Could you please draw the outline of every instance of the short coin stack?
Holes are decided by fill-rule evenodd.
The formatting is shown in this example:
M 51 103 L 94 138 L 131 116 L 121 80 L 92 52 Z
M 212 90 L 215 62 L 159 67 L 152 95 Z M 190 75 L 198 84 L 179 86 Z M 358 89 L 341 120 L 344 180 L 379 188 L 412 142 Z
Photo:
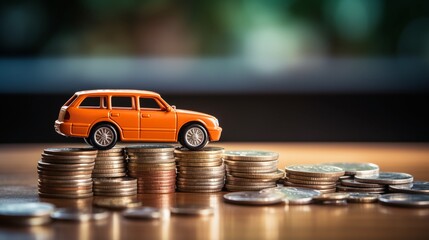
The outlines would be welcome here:
M 97 156 L 95 160 L 95 164 L 92 175 L 93 178 L 97 178 L 120 177 L 124 177 L 126 174 L 126 169 L 124 152 L 123 148 L 116 147 L 108 150 L 99 150 Z
M 93 187 L 94 195 L 101 196 L 116 197 L 131 196 L 137 194 L 137 179 L 124 177 L 126 178 L 98 178 L 93 180 L 94 184 Z
M 90 197 L 93 195 L 91 174 L 94 167 L 94 161 L 97 154 L 97 150 L 89 148 L 49 148 L 44 150 L 41 160 L 38 163 L 38 189 L 40 197 L 71 198 L 79 198 Z
M 191 151 L 185 148 L 179 148 L 174 151 L 178 170 L 177 185 L 178 190 L 184 192 L 218 192 L 222 190 L 224 186 L 225 168 L 222 157 L 224 149 L 219 147 L 206 147 L 197 151 Z
M 333 166 L 327 165 L 313 165 L 310 164 L 306 165 L 294 165 L 285 167 L 286 173 L 286 180 L 284 184 L 291 187 L 303 187 L 308 188 L 315 189 L 323 193 L 332 193 L 336 191 L 336 185 L 339 178 L 345 174 L 345 171 L 341 168 Z
M 284 176 L 284 172 L 277 169 L 277 167 L 279 154 L 274 152 L 258 151 L 226 151 L 224 155 L 224 159 L 226 166 L 227 173 L 226 184 L 225 186 L 228 191 L 256 191 L 268 188 L 275 187 L 278 180 Z
M 376 194 L 380 193 L 384 193 L 386 189 L 384 185 L 372 183 L 365 183 L 359 182 L 354 179 L 356 176 L 360 177 L 377 175 L 379 172 L 379 168 L 376 164 L 370 163 L 361 163 L 339 162 L 334 163 L 324 163 L 320 165 L 326 165 L 338 167 L 345 171 L 345 175 L 350 177 L 347 179 L 341 179 L 337 187 L 337 192 L 348 192 L 371 193 Z
M 175 192 L 176 170 L 176 166 L 174 156 L 174 147 L 170 145 L 145 144 L 143 145 L 139 145 L 126 147 L 126 151 L 129 159 L 128 166 L 128 175 L 137 179 L 138 193 L 168 193 Z
M 381 172 L 377 174 L 370 176 L 355 176 L 354 184 L 359 184 L 357 185 L 365 186 L 369 189 L 372 189 L 372 191 L 367 190 L 366 192 L 377 193 L 386 193 L 390 186 L 394 188 L 396 187 L 394 186 L 403 187 L 403 186 L 407 187 L 411 186 L 413 181 L 413 176 L 409 174 L 405 173 L 389 172 Z M 356 191 L 356 187 L 352 190 Z

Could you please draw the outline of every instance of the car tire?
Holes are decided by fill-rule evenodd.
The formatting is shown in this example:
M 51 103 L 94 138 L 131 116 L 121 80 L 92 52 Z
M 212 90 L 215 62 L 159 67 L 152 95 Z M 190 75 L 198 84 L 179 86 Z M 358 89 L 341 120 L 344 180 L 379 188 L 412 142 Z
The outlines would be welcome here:
M 198 124 L 192 124 L 190 125 L 185 127 L 181 132 L 181 136 L 179 137 L 179 141 L 182 145 L 190 150 L 197 150 L 201 149 L 207 145 L 208 141 L 208 135 L 206 130 L 202 125 Z
M 114 147 L 118 139 L 118 137 L 116 129 L 110 124 L 101 124 L 99 125 L 98 125 L 93 128 L 89 137 L 89 142 L 93 144 L 92 146 L 100 150 L 106 150 L 111 148 Z
M 92 144 L 91 139 L 89 136 L 88 138 L 84 138 L 85 143 L 86 143 L 91 146 L 93 146 L 93 142 Z

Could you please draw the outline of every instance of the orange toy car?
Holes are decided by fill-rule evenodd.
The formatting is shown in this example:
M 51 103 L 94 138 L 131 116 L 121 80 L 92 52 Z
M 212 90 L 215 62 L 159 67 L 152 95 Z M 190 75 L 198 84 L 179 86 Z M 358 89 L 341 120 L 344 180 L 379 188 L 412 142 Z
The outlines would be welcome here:
M 66 136 L 79 137 L 84 138 L 87 143 L 100 150 L 110 149 L 119 141 L 173 142 L 179 141 L 182 145 L 191 150 L 197 150 L 202 148 L 210 141 L 219 141 L 222 129 L 217 119 L 213 116 L 197 112 L 177 109 L 163 100 L 159 94 L 150 91 L 134 90 L 91 90 L 76 92 L 61 108 L 54 126 L 57 133 Z

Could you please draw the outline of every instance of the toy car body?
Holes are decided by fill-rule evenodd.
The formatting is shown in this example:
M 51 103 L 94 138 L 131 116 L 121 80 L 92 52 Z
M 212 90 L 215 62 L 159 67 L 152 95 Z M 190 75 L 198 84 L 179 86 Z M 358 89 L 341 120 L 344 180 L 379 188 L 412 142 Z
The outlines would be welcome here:
M 140 90 L 89 90 L 76 92 L 61 108 L 54 126 L 57 133 L 67 136 L 84 138 L 87 143 L 100 150 L 112 148 L 119 141 L 167 142 L 179 142 L 188 149 L 193 150 L 201 149 L 210 141 L 219 141 L 222 130 L 217 119 L 210 115 L 192 111 L 177 109 L 164 101 L 158 93 Z

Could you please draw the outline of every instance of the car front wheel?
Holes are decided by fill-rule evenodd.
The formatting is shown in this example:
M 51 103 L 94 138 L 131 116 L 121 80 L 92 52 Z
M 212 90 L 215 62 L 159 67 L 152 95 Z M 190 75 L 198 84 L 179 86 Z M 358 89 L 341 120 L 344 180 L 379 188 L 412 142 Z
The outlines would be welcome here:
M 106 150 L 111 148 L 114 147 L 118 139 L 117 133 L 115 129 L 112 125 L 108 124 L 102 124 L 97 126 L 92 130 L 89 138 L 89 142 L 92 143 L 92 146 L 100 150 Z
M 192 124 L 184 128 L 180 137 L 180 142 L 182 145 L 190 150 L 197 150 L 201 149 L 207 145 L 208 141 L 208 136 L 207 132 L 205 128 L 199 124 Z

